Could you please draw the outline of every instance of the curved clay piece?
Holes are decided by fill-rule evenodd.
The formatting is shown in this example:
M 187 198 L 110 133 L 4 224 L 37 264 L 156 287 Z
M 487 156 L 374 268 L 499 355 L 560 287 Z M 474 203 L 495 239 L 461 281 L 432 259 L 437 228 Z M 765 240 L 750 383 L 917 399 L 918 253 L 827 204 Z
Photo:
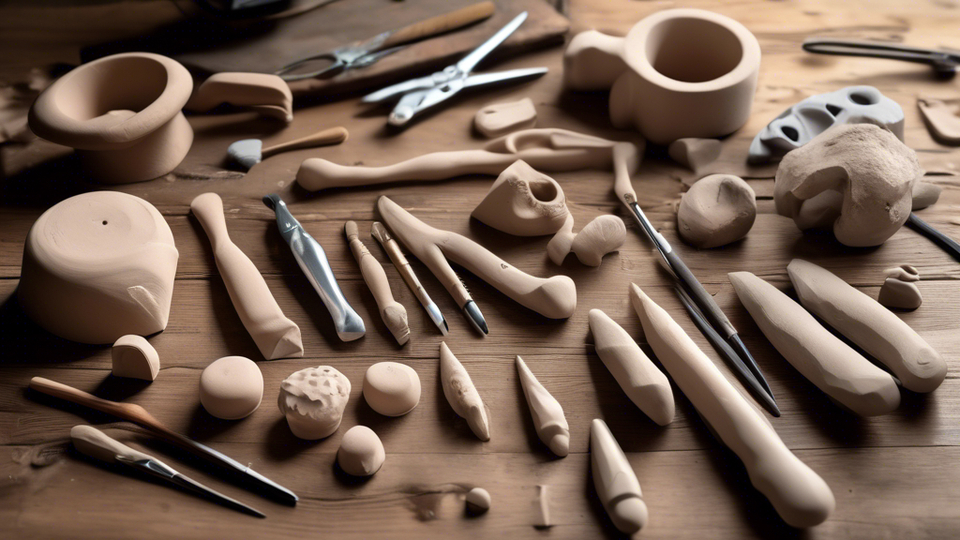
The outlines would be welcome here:
M 111 350 L 112 362 L 112 374 L 117 377 L 135 378 L 150 381 L 155 380 L 160 368 L 159 355 L 153 346 L 144 338 L 138 335 L 126 335 L 120 337 L 113 345 Z
M 492 505 L 492 499 L 488 491 L 482 488 L 476 487 L 466 493 L 465 501 L 468 509 L 472 514 L 477 515 L 482 514 L 488 511 Z
M 383 415 L 394 417 L 405 415 L 413 410 L 419 402 L 421 391 L 421 383 L 417 372 L 409 366 L 400 363 L 387 361 L 374 364 L 367 369 L 364 376 L 362 391 L 365 400 L 371 409 Z
M 648 510 L 642 496 L 641 487 L 631 466 L 618 443 L 603 420 L 595 419 L 591 421 L 590 436 L 591 472 L 596 491 L 606 511 L 617 529 L 629 536 L 641 530 L 648 520 Z
M 934 391 L 944 380 L 947 370 L 946 362 L 929 344 L 902 320 L 879 303 L 850 285 L 832 273 L 812 263 L 794 258 L 786 268 L 803 306 L 841 333 L 871 356 L 889 368 L 900 381 L 903 387 L 915 392 L 924 393 Z
M 884 272 L 887 276 L 879 292 L 878 299 L 879 303 L 891 309 L 912 310 L 919 308 L 922 303 L 922 295 L 915 282 L 919 280 L 919 273 L 915 267 L 908 265 L 903 265 L 899 267 L 887 269 Z
M 440 376 L 444 395 L 456 414 L 464 418 L 475 435 L 482 441 L 490 441 L 490 427 L 486 408 L 469 375 L 463 366 L 450 350 L 444 341 L 440 344 Z
M 239 356 L 227 356 L 210 363 L 202 372 L 199 380 L 200 400 L 205 410 L 214 417 L 226 420 L 236 420 L 244 418 L 256 411 L 262 400 L 264 384 L 262 373 L 256 363 L 249 359 Z
M 348 378 L 331 366 L 321 366 L 314 368 L 305 368 L 291 374 L 281 383 L 278 398 L 278 405 L 281 412 L 285 417 L 292 433 L 299 438 L 307 440 L 318 440 L 329 436 L 337 430 L 342 420 L 343 412 L 350 396 L 351 384 Z
M 626 238 L 626 228 L 621 218 L 611 215 L 602 215 L 595 218 L 590 222 L 578 233 L 573 234 L 573 216 L 569 214 L 561 230 L 550 240 L 547 246 L 548 255 L 554 264 L 561 265 L 568 253 L 574 252 L 581 263 L 590 266 L 597 267 L 601 265 L 602 259 L 605 255 L 619 250 Z
M 827 190 L 843 192 L 843 199 L 839 217 L 832 226 L 838 241 L 846 245 L 856 247 L 880 245 L 897 231 L 906 221 L 911 211 L 913 185 L 923 174 L 915 152 L 905 145 L 889 131 L 871 124 L 840 125 L 819 135 L 804 146 L 785 155 L 777 171 L 774 196 L 778 213 L 796 219 L 806 201 Z
M 91 344 L 110 344 L 125 334 L 148 335 L 164 330 L 168 320 L 178 256 L 171 230 L 162 216 L 149 202 L 134 196 L 114 191 L 97 191 L 74 196 L 59 203 L 42 214 L 31 228 L 26 238 L 18 294 L 20 304 L 29 317 L 48 331 L 66 339 Z
M 234 72 L 214 74 L 202 83 L 186 105 L 187 110 L 199 112 L 206 112 L 224 103 L 236 106 L 248 106 L 265 116 L 272 117 L 290 123 L 293 119 L 292 105 L 293 101 L 292 94 L 288 84 L 278 76 L 270 74 Z
M 516 364 L 522 388 L 530 410 L 538 436 L 545 445 L 555 454 L 560 457 L 568 456 L 570 439 L 569 426 L 562 408 L 558 401 L 542 386 L 519 355 L 516 355 Z
M 525 98 L 518 101 L 492 104 L 485 106 L 478 111 L 474 118 L 474 124 L 478 131 L 488 138 L 496 138 L 518 130 L 534 128 L 537 121 L 537 113 L 531 98 Z
M 802 375 L 841 405 L 861 416 L 875 416 L 889 413 L 900 405 L 900 393 L 891 375 L 877 367 L 823 327 L 813 316 L 777 288 L 749 272 L 736 272 L 727 274 L 741 301 L 769 341 Z
M 750 146 L 748 162 L 756 164 L 778 161 L 787 153 L 808 143 L 815 137 L 835 125 L 865 123 L 878 125 L 891 131 L 898 139 L 903 140 L 904 113 L 899 104 L 883 95 L 879 90 L 871 86 L 851 86 L 833 92 L 811 96 L 785 110 L 756 135 Z
M 338 464 L 343 471 L 349 475 L 357 477 L 366 477 L 371 476 L 380 470 L 385 460 L 385 451 L 381 440 L 373 430 L 365 426 L 358 425 L 351 428 L 346 432 L 341 440 L 336 459 Z
M 803 202 L 798 213 L 794 217 L 795 223 L 800 230 L 817 229 L 829 230 L 841 215 L 841 210 L 843 206 L 844 194 L 839 191 L 826 190 Z
M 942 191 L 941 186 L 926 182 L 918 181 L 914 185 L 912 191 L 912 211 L 921 210 L 933 205 L 937 202 Z
M 602 311 L 597 308 L 589 311 L 589 325 L 594 338 L 597 354 L 630 400 L 658 425 L 664 426 L 672 423 L 675 413 L 675 402 L 669 382 L 666 377 L 643 352 L 633 339 L 625 330 Z
M 922 116 L 932 136 L 940 142 L 949 145 L 960 145 L 960 108 L 960 100 L 943 100 L 927 98 L 918 98 L 918 105 Z
M 835 499 L 827 483 L 788 449 L 764 415 L 735 388 L 674 320 L 635 285 L 631 285 L 631 301 L 640 318 L 647 340 L 661 363 L 724 445 L 731 449 L 744 463 L 753 486 L 767 497 L 783 520 L 791 526 L 800 528 L 813 527 L 825 521 L 835 507 Z
M 262 355 L 269 360 L 288 357 L 302 357 L 304 353 L 300 329 L 293 321 L 285 317 L 262 276 L 253 263 L 230 239 L 226 226 L 221 198 L 215 193 L 204 193 L 193 199 L 190 206 L 211 242 L 217 267 L 226 287 L 232 303 L 246 329 L 256 343 Z
M 410 331 L 407 313 L 403 305 L 394 299 L 387 277 L 380 263 L 370 253 L 363 243 L 359 240 L 357 224 L 353 221 L 346 221 L 344 231 L 352 253 L 360 266 L 362 275 L 377 303 L 382 319 L 390 332 L 399 344 L 403 345 L 409 341 Z
M 625 40 L 621 37 L 610 36 L 595 30 L 588 30 L 577 34 L 571 39 L 563 53 L 563 80 L 565 88 L 576 91 L 593 91 L 610 89 L 619 77 L 629 69 L 623 58 Z
M 682 138 L 671 143 L 668 148 L 668 154 L 674 161 L 695 172 L 701 168 L 713 162 L 719 157 L 722 147 L 721 142 L 716 139 Z
M 517 160 L 501 173 L 481 202 L 470 215 L 485 224 L 503 232 L 518 236 L 539 236 L 557 233 L 563 225 L 569 214 L 562 189 L 555 180 L 535 170 L 522 160 Z
M 754 224 L 757 210 L 755 193 L 751 187 L 739 177 L 725 174 L 714 174 L 703 178 L 696 182 L 682 197 L 677 214 L 678 232 L 685 242 L 699 248 L 711 248 L 725 245 L 744 238 Z

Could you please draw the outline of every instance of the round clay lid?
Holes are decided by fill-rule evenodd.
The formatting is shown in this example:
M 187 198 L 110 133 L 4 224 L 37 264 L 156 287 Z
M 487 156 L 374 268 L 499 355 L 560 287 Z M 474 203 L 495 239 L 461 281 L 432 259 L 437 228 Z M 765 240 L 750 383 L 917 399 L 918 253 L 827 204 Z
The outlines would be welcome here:
M 415 408 L 419 401 L 421 392 L 421 386 L 419 378 L 415 370 L 407 365 L 395 362 L 381 362 L 370 366 L 365 374 L 363 384 L 363 395 L 368 404 L 375 411 L 386 416 L 400 416 L 408 413 Z
M 244 357 L 236 356 L 228 356 L 214 361 L 203 370 L 200 379 L 200 400 L 207 412 L 216 417 L 227 420 L 241 419 L 253 413 L 259 406 L 262 398 L 264 384 L 260 369 L 254 362 Z

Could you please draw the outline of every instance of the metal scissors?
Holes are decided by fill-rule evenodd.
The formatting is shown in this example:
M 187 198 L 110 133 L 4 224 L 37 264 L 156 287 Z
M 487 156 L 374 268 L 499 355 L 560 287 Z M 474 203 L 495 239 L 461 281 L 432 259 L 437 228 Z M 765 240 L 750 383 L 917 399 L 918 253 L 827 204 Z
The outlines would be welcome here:
M 378 103 L 394 99 L 400 100 L 389 115 L 388 124 L 395 126 L 403 126 L 419 113 L 443 102 L 464 89 L 509 81 L 540 77 L 548 71 L 546 67 L 519 69 L 499 72 L 471 75 L 472 70 L 491 52 L 512 34 L 527 19 L 527 12 L 523 12 L 502 28 L 490 38 L 458 62 L 430 75 L 396 84 L 365 96 L 362 101 L 366 103 Z
M 951 77 L 955 74 L 960 63 L 960 53 L 942 50 L 918 48 L 901 45 L 864 41 L 813 38 L 805 40 L 801 48 L 810 53 L 819 54 L 853 56 L 890 59 L 930 65 L 940 77 Z

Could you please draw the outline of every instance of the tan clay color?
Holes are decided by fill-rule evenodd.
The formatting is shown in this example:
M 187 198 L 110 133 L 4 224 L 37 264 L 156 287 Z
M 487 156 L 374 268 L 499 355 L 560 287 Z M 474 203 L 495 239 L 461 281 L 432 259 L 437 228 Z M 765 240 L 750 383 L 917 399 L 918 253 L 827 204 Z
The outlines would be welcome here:
M 712 138 L 728 134 L 740 128 L 748 119 L 756 87 L 761 55 L 758 41 L 742 24 L 725 16 L 699 9 L 670 9 L 657 12 L 636 23 L 625 38 L 612 38 L 596 32 L 586 32 L 573 37 L 564 53 L 564 80 L 567 88 L 578 90 L 595 90 L 611 88 L 609 104 L 611 121 L 618 128 L 634 127 L 650 141 L 657 144 L 668 144 L 680 138 Z
M 91 344 L 109 344 L 126 334 L 149 335 L 163 330 L 167 326 L 178 256 L 171 230 L 157 209 L 143 199 L 115 191 L 99 191 L 78 195 L 62 201 L 42 214 L 31 228 L 25 241 L 20 283 L 18 289 L 19 303 L 30 318 L 48 331 L 66 339 Z
M 269 359 L 292 357 L 302 357 L 304 353 L 300 329 L 293 321 L 285 317 L 262 276 L 253 263 L 231 240 L 227 230 L 221 198 L 215 193 L 205 193 L 196 197 L 191 203 L 191 210 L 198 219 L 211 242 L 217 267 L 233 304 L 244 326 L 256 343 L 264 358 Z
M 880 245 L 897 231 L 906 221 L 911 211 L 913 185 L 923 174 L 915 152 L 905 145 L 890 132 L 872 124 L 850 124 L 837 126 L 820 134 L 804 146 L 790 152 L 782 160 L 777 171 L 774 196 L 778 213 L 794 219 L 800 227 L 802 222 L 797 217 L 809 200 L 827 191 L 843 193 L 839 215 L 832 227 L 837 240 L 843 244 L 856 247 Z
M 802 305 L 822 320 L 834 328 L 874 358 L 889 368 L 900 381 L 903 387 L 915 392 L 924 393 L 934 391 L 943 381 L 948 370 L 944 359 L 919 335 L 902 320 L 879 303 L 830 272 L 812 263 L 795 258 L 788 266 L 787 270 Z
M 594 338 L 597 354 L 630 400 L 658 425 L 665 426 L 673 421 L 675 413 L 675 404 L 673 394 L 668 379 L 643 352 L 634 340 L 625 330 L 602 311 L 598 309 L 592 309 L 589 313 L 589 326 Z
M 214 74 L 202 83 L 186 105 L 189 111 L 205 112 L 225 103 L 242 107 L 250 107 L 262 115 L 275 118 L 288 123 L 293 120 L 292 104 L 293 100 L 291 91 L 287 83 L 278 76 L 270 74 L 233 72 Z
M 410 331 L 407 313 L 403 305 L 394 299 L 387 277 L 380 263 L 370 253 L 363 243 L 359 240 L 357 224 L 353 221 L 346 221 L 344 231 L 351 250 L 360 267 L 363 278 L 374 297 L 380 311 L 381 317 L 388 329 L 399 344 L 403 345 L 409 341 Z
M 482 488 L 476 487 L 468 491 L 466 495 L 465 500 L 468 509 L 474 514 L 481 514 L 486 512 L 492 507 L 492 499 L 488 491 Z
M 334 433 L 340 425 L 345 407 L 349 399 L 351 384 L 347 377 L 331 366 L 321 366 L 314 368 L 306 368 L 293 373 L 281 383 L 278 398 L 278 405 L 281 412 L 286 418 L 292 433 L 299 438 L 307 440 L 315 440 L 327 437 Z
M 619 250 L 626 238 L 626 228 L 621 218 L 611 215 L 602 215 L 595 218 L 590 222 L 578 233 L 572 233 L 574 221 L 572 215 L 568 215 L 562 228 L 550 241 L 547 246 L 548 255 L 553 262 L 558 265 L 562 264 L 567 254 L 574 252 L 580 262 L 586 265 L 596 267 L 601 265 L 602 259 L 605 255 Z
M 117 377 L 135 378 L 150 381 L 155 380 L 160 368 L 159 355 L 153 346 L 142 336 L 134 335 L 126 335 L 120 337 L 113 345 L 111 350 L 112 362 L 112 374 Z
M 682 138 L 671 143 L 668 148 L 668 154 L 674 161 L 695 172 L 707 165 L 715 161 L 720 155 L 722 147 L 721 142 L 716 139 Z
M 337 463 L 344 472 L 355 477 L 369 477 L 379 471 L 385 460 L 385 451 L 381 440 L 373 430 L 365 426 L 358 425 L 351 428 L 343 435 L 337 455 Z
M 533 128 L 537 122 L 537 112 L 531 98 L 525 98 L 518 101 L 492 104 L 485 106 L 478 111 L 474 118 L 474 124 L 478 131 L 488 138 L 494 138 L 502 136 L 514 131 Z
M 535 428 L 540 439 L 553 453 L 560 457 L 568 456 L 570 439 L 569 426 L 562 408 L 558 401 L 543 387 L 518 354 L 515 361 L 524 394 L 532 416 Z
M 922 306 L 922 295 L 916 283 L 920 279 L 917 269 L 909 265 L 903 265 L 900 267 L 888 269 L 884 271 L 887 276 L 878 294 L 878 302 L 891 309 L 914 310 Z
M 101 182 L 115 184 L 149 180 L 169 173 L 183 160 L 193 142 L 193 131 L 181 112 L 193 88 L 192 78 L 186 68 L 170 58 L 150 53 L 125 53 L 105 57 L 78 67 L 60 78 L 39 96 L 30 111 L 29 124 L 32 131 L 44 139 L 76 149 L 85 169 Z
M 444 395 L 455 412 L 466 420 L 473 433 L 482 441 L 489 441 L 491 436 L 487 410 L 475 386 L 466 370 L 444 342 L 440 344 L 440 377 Z
M 714 174 L 700 179 L 682 196 L 677 215 L 678 233 L 685 242 L 697 248 L 712 248 L 729 244 L 745 237 L 754 224 L 757 212 L 755 192 L 747 183 L 737 176 L 722 174 Z
M 549 489 L 549 485 L 537 485 L 537 500 L 535 505 L 536 513 L 536 518 L 534 522 L 534 527 L 540 529 L 554 526 L 551 519 Z
M 407 365 L 395 362 L 381 362 L 372 365 L 366 371 L 364 377 L 362 391 L 365 400 L 372 409 L 380 414 L 393 417 L 405 415 L 413 410 L 419 402 L 421 391 L 421 385 L 419 377 L 414 369 Z
M 912 204 L 911 211 L 921 210 L 933 205 L 937 202 L 943 189 L 938 185 L 933 184 L 926 182 L 918 181 L 913 185 L 912 196 Z
M 557 233 L 563 225 L 569 213 L 562 189 L 554 179 L 535 170 L 522 160 L 517 160 L 500 174 L 484 198 L 470 215 L 489 226 L 506 233 L 518 236 L 539 236 Z
M 823 479 L 796 457 L 782 441 L 762 412 L 738 391 L 674 320 L 635 285 L 631 285 L 631 301 L 640 318 L 646 338 L 659 360 L 719 439 L 743 461 L 753 486 L 767 497 L 782 519 L 793 527 L 804 528 L 816 526 L 827 519 L 835 507 L 834 495 Z
M 603 420 L 595 419 L 591 421 L 590 436 L 591 471 L 596 492 L 607 513 L 618 530 L 628 535 L 636 534 L 648 521 L 648 510 L 643 498 L 639 482 L 630 464 L 618 443 Z
M 954 145 L 960 145 L 960 108 L 960 100 L 953 99 L 945 100 L 926 98 L 918 98 L 918 105 L 922 116 L 932 136 L 943 144 Z
M 200 400 L 205 410 L 215 417 L 226 420 L 235 420 L 250 416 L 259 406 L 262 399 L 264 383 L 262 374 L 258 366 L 252 361 L 242 356 L 227 356 L 214 361 L 203 370 L 199 379 Z
M 570 277 L 560 275 L 547 278 L 539 278 L 529 275 L 510 265 L 478 244 L 458 234 L 433 228 L 419 220 L 385 196 L 381 196 L 376 206 L 384 221 L 403 245 L 432 271 L 461 307 L 470 300 L 446 258 L 461 266 L 520 304 L 548 318 L 563 319 L 570 317 L 576 309 L 576 286 Z
M 894 379 L 886 372 L 877 367 L 823 327 L 813 316 L 777 288 L 749 272 L 736 272 L 727 274 L 741 301 L 769 341 L 799 372 L 836 402 L 861 416 L 875 416 L 890 413 L 900 405 L 900 394 Z

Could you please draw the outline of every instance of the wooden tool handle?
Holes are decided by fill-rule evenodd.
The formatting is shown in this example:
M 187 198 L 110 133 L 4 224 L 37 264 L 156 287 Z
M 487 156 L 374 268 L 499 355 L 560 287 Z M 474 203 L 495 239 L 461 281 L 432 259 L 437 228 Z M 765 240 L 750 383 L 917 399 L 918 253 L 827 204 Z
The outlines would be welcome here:
M 197 218 L 210 240 L 215 249 L 220 242 L 230 242 L 225 220 L 222 200 L 218 194 L 210 192 L 199 195 L 194 198 L 190 205 L 191 210 Z
M 494 3 L 489 1 L 484 1 L 452 12 L 437 16 L 418 22 L 395 31 L 381 45 L 378 49 L 385 49 L 422 38 L 444 33 L 490 17 L 496 10 Z
M 134 461 L 154 459 L 150 456 L 127 446 L 115 440 L 90 425 L 77 425 L 72 428 L 70 434 L 75 448 L 82 453 L 94 458 L 109 462 L 115 461 L 116 457 L 121 456 Z
M 64 384 L 40 377 L 33 377 L 29 384 L 29 388 L 42 393 L 94 409 L 129 421 L 141 422 L 141 418 L 136 418 L 136 414 L 131 414 L 130 408 L 135 407 L 140 408 L 136 405 L 119 403 L 103 399 Z
M 345 128 L 339 126 L 321 131 L 308 136 L 297 139 L 265 148 L 261 152 L 261 159 L 264 159 L 275 154 L 292 150 L 317 147 L 327 145 L 339 144 L 347 140 L 349 133 Z
M 352 251 L 360 267 L 362 275 L 381 310 L 395 302 L 390 288 L 388 279 L 380 263 L 376 260 L 358 237 L 358 229 L 356 223 L 352 221 L 347 221 L 344 229 Z

